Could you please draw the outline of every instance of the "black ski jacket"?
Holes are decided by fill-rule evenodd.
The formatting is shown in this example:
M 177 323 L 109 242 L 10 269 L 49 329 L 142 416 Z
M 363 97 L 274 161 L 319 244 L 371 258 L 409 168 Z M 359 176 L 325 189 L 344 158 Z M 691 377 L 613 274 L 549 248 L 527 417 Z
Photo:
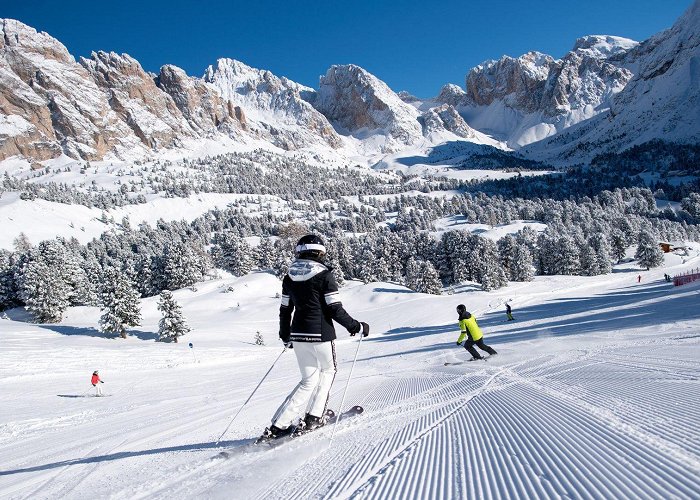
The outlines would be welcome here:
M 288 273 L 283 280 L 280 313 L 280 327 L 279 336 L 285 342 L 322 342 L 337 339 L 332 321 L 337 321 L 351 333 L 358 333 L 362 326 L 345 311 L 339 299 L 338 286 L 329 268 L 317 261 L 306 259 L 297 259 L 290 266 Z

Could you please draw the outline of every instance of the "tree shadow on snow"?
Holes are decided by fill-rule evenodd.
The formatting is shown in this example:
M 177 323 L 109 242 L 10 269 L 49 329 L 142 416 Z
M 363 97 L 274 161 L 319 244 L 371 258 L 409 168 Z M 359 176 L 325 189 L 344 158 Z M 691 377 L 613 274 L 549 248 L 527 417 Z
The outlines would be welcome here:
M 700 319 L 700 309 L 698 305 L 698 293 L 691 290 L 683 291 L 682 287 L 670 287 L 666 282 L 626 287 L 598 295 L 557 299 L 520 309 L 513 307 L 514 322 L 506 322 L 502 312 L 487 313 L 479 322 L 486 335 L 487 342 L 496 344 L 505 341 L 534 339 L 540 337 L 607 333 L 614 330 L 627 330 L 637 328 L 647 328 L 654 325 L 685 320 Z M 518 323 L 535 322 L 525 325 Z
M 477 317 L 480 326 L 484 332 L 486 344 L 495 346 L 514 341 L 526 341 L 540 338 L 603 334 L 616 330 L 631 330 L 680 321 L 700 319 L 699 295 L 700 291 L 669 286 L 667 282 L 654 282 L 648 285 L 637 284 L 597 295 L 556 299 L 521 308 L 517 308 L 517 299 L 513 307 L 514 321 L 507 321 L 504 310 L 491 311 Z M 371 342 L 383 342 L 435 335 L 450 335 L 449 341 L 443 342 L 442 336 L 439 343 L 377 356 L 366 356 L 365 360 L 399 356 L 407 354 L 431 352 L 456 348 L 455 342 L 460 332 L 456 319 L 448 324 L 420 327 L 405 327 L 392 329 L 380 336 L 370 337 Z
M 108 335 L 94 328 L 88 327 L 77 327 L 66 325 L 42 324 L 42 327 L 60 334 L 68 336 L 78 335 L 83 336 L 106 338 L 113 338 L 118 339 L 121 337 Z M 156 340 L 158 334 L 137 330 L 127 330 L 128 336 L 134 336 L 142 340 Z
M 120 452 L 104 455 L 59 461 L 35 466 L 9 470 L 0 470 L 0 476 L 7 476 L 16 474 L 34 472 L 54 469 L 73 465 L 90 464 L 113 461 L 135 457 L 147 456 L 175 452 L 195 452 L 209 449 L 232 448 L 245 445 L 254 442 L 254 439 L 243 439 L 239 440 L 216 442 L 201 443 L 150 449 L 148 450 Z
M 402 294 L 408 294 L 417 293 L 412 290 L 408 289 L 391 288 L 377 287 L 373 289 L 373 292 L 389 293 Z

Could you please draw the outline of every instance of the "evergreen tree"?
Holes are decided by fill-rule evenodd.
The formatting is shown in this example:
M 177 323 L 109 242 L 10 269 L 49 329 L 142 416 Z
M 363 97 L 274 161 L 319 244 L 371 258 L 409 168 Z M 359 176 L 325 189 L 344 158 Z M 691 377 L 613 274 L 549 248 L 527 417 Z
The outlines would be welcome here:
M 132 283 L 125 274 L 113 268 L 108 268 L 104 273 L 102 294 L 101 295 L 103 313 L 99 321 L 100 331 L 126 338 L 126 327 L 139 325 L 140 321 L 140 310 L 139 295 Z
M 19 305 L 19 299 L 15 279 L 15 255 L 3 249 L 0 249 L 0 311 L 2 311 Z
M 192 246 L 182 243 L 177 243 L 171 246 L 166 245 L 162 258 L 162 276 L 161 289 L 174 290 L 190 286 L 202 279 L 206 270 L 206 260 L 203 252 L 195 250 Z
M 555 264 L 554 267 L 555 271 L 554 274 L 569 275 L 576 275 L 580 274 L 581 270 L 579 250 L 575 242 L 571 236 L 566 235 L 559 238 L 556 245 L 554 259 Z
M 496 245 L 492 240 L 484 238 L 479 238 L 481 250 L 480 252 L 481 258 L 478 274 L 476 281 L 482 284 L 482 290 L 489 291 L 500 288 L 508 285 L 508 281 L 505 273 L 500 263 Z
M 52 323 L 60 321 L 64 312 L 69 306 L 73 289 L 67 281 L 63 271 L 65 267 L 65 256 L 63 247 L 55 241 L 44 241 L 30 251 L 19 267 L 17 279 L 20 299 L 24 302 L 26 307 L 40 323 Z
M 418 291 L 418 283 L 420 275 L 421 267 L 418 261 L 414 258 L 410 257 L 406 263 L 405 270 L 405 282 L 407 287 L 412 290 Z
M 216 245 L 212 251 L 216 265 L 221 268 L 231 273 L 235 276 L 243 276 L 251 271 L 253 266 L 252 250 L 246 241 L 230 232 L 217 236 Z
M 264 237 L 260 239 L 260 244 L 256 248 L 256 255 L 257 265 L 258 269 L 262 270 L 266 270 L 272 268 L 274 261 L 274 257 L 275 253 L 273 243 L 269 237 Z
M 589 245 L 584 245 L 580 250 L 580 260 L 581 274 L 585 276 L 593 276 L 601 274 L 600 269 L 598 265 L 598 260 L 594 249 Z
M 415 285 L 415 291 L 422 293 L 441 295 L 441 284 L 438 273 L 432 263 L 423 260 L 420 264 L 420 269 L 416 278 Z
M 595 251 L 599 274 L 609 274 L 612 270 L 611 254 L 612 252 L 611 246 L 605 234 L 600 233 L 596 233 L 589 238 L 589 244 Z
M 158 310 L 162 312 L 162 316 L 159 322 L 158 341 L 165 342 L 178 342 L 178 338 L 185 335 L 191 331 L 187 325 L 182 313 L 181 306 L 175 300 L 172 294 L 169 290 L 163 290 L 160 295 L 160 299 L 158 303 Z
M 644 229 L 639 232 L 638 244 L 635 256 L 641 266 L 646 268 L 648 270 L 652 267 L 659 267 L 663 262 L 663 252 L 660 247 L 657 239 L 648 229 Z
M 510 279 L 513 281 L 524 282 L 533 280 L 534 276 L 533 261 L 532 256 L 527 246 L 518 244 L 515 250 L 511 261 L 510 274 Z
M 625 256 L 628 243 L 624 233 L 619 229 L 616 228 L 611 231 L 610 237 L 611 241 L 611 254 L 617 263 L 620 263 Z

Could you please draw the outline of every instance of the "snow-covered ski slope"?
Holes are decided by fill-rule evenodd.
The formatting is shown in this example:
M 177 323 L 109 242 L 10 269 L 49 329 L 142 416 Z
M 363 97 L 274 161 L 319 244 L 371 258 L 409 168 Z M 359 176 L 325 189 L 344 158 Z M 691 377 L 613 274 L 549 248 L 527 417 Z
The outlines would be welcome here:
M 60 325 L 35 325 L 22 322 L 17 309 L 0 324 L 0 498 L 393 498 L 699 498 L 700 486 L 700 285 L 672 286 L 662 276 L 699 266 L 699 257 L 671 258 L 666 266 L 646 273 L 626 264 L 607 277 L 541 277 L 489 293 L 458 289 L 454 295 L 426 296 L 388 283 L 350 283 L 340 292 L 348 312 L 372 325 L 372 335 L 362 342 L 344 406 L 363 405 L 366 413 L 340 423 L 331 445 L 328 426 L 271 450 L 250 446 L 299 377 L 294 354 L 286 352 L 218 445 L 215 441 L 283 349 L 276 337 L 279 280 L 265 273 L 218 280 L 174 292 L 193 330 L 180 344 L 153 343 L 158 318 L 155 299 L 143 300 L 143 323 L 128 340 L 104 339 L 94 329 L 100 312 L 90 308 L 72 308 Z M 458 347 L 455 306 L 462 302 L 476 315 L 489 343 L 500 353 L 487 361 L 448 366 L 443 363 L 468 359 L 465 349 Z M 329 407 L 338 409 L 358 343 L 339 330 L 338 372 Z M 90 397 L 89 377 L 99 368 L 107 398 Z M 510 298 L 516 320 L 507 323 L 503 303 Z M 255 331 L 263 333 L 267 347 L 253 345 Z M 225 449 L 230 459 L 211 459 Z

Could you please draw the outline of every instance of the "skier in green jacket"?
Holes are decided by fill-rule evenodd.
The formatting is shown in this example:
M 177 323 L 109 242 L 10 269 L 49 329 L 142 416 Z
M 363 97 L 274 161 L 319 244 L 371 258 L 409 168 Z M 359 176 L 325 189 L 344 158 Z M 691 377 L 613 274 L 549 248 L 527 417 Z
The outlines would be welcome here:
M 497 353 L 494 349 L 484 343 L 483 338 L 483 334 L 476 321 L 476 318 L 467 311 L 465 305 L 460 304 L 456 307 L 459 315 L 459 322 L 461 333 L 457 341 L 457 345 L 461 345 L 464 340 L 464 347 L 472 356 L 472 360 L 484 359 L 483 358 L 474 347 L 475 344 L 482 350 L 491 355 L 496 355 Z

